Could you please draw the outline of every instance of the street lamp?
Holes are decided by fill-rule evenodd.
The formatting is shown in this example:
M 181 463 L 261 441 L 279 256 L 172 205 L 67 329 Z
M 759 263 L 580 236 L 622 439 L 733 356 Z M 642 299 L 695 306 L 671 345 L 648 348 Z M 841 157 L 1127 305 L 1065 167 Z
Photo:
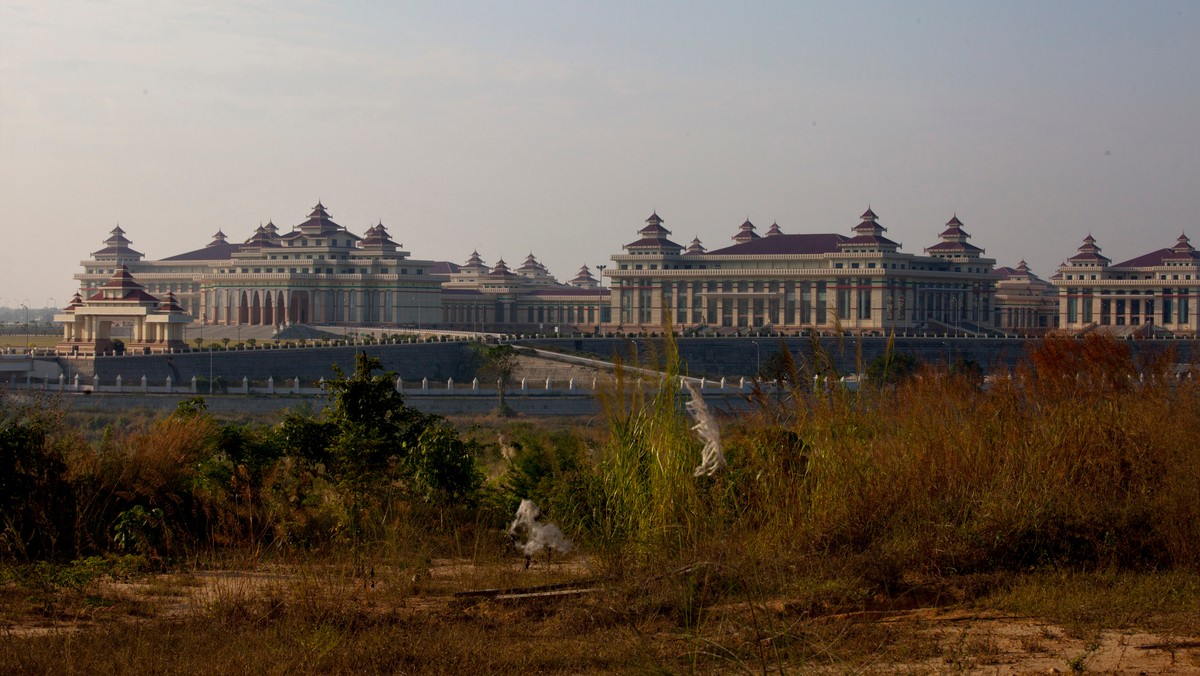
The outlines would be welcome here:
M 28 299 L 25 299 L 25 302 L 20 305 L 25 311 L 25 325 L 24 330 L 26 337 L 26 341 L 25 350 L 27 354 L 29 351 L 29 316 Z
M 599 337 L 601 328 L 602 318 L 601 319 L 603 300 L 603 273 L 607 266 L 604 264 L 599 264 L 596 266 L 599 273 L 597 280 L 598 296 L 596 323 L 597 323 L 596 336 Z
M 757 378 L 761 372 L 761 347 L 755 339 L 750 342 L 756 347 L 756 368 L 755 377 Z

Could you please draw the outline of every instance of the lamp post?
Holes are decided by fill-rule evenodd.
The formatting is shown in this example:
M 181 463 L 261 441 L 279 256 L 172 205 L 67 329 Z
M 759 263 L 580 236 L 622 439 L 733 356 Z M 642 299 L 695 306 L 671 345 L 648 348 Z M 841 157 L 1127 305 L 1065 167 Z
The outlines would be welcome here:
M 750 342 L 756 347 L 756 368 L 755 377 L 757 378 L 761 372 L 761 347 L 755 339 Z
M 603 273 L 607 266 L 604 264 L 597 264 L 597 269 L 599 273 L 597 280 L 598 296 L 596 323 L 597 323 L 596 336 L 600 337 L 601 326 L 602 322 L 603 288 Z
M 25 325 L 24 330 L 26 338 L 25 350 L 27 354 L 29 350 L 29 317 L 28 298 L 20 305 L 25 311 Z
M 209 361 L 209 378 L 208 376 L 209 394 L 211 398 L 213 391 L 213 349 L 212 345 L 208 345 Z M 203 325 L 201 325 L 200 331 L 201 341 L 203 344 Z

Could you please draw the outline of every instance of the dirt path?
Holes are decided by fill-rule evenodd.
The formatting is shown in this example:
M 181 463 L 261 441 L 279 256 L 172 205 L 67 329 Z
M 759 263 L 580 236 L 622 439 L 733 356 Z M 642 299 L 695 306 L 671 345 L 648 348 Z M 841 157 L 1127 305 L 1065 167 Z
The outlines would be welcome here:
M 599 582 L 581 593 L 579 581 L 596 579 L 595 569 L 584 557 L 550 566 L 525 570 L 520 560 L 481 568 L 465 560 L 442 559 L 413 570 L 348 569 L 344 566 L 260 566 L 252 570 L 216 570 L 144 576 L 131 581 L 105 581 L 73 603 L 64 602 L 52 617 L 29 606 L 22 611 L 14 606 L 21 597 L 7 593 L 0 623 L 0 639 L 15 640 L 39 635 L 84 631 L 109 623 L 170 621 L 217 611 L 223 605 L 257 602 L 320 596 L 335 602 L 349 601 L 372 611 L 449 622 L 461 617 L 521 612 L 522 604 L 537 604 L 539 616 L 553 614 L 546 609 L 588 606 L 599 613 L 630 600 Z M 780 598 L 757 604 L 735 603 L 708 609 L 705 624 L 687 630 L 662 619 L 651 630 L 664 653 L 684 652 L 697 643 L 757 646 L 767 653 L 772 642 L 804 636 L 850 636 L 859 628 L 884 638 L 876 655 L 867 648 L 851 648 L 849 659 L 855 670 L 879 673 L 972 673 L 1005 674 L 1092 672 L 1127 674 L 1200 674 L 1200 629 L 1177 635 L 1139 629 L 1075 632 L 1044 619 L 987 611 L 941 608 L 810 615 L 799 614 L 788 599 Z M 571 586 L 558 597 L 552 594 L 455 596 L 457 591 Z M 787 670 L 840 672 L 850 668 L 844 650 L 824 664 L 782 664 Z M 759 633 L 764 617 L 781 630 L 777 634 Z

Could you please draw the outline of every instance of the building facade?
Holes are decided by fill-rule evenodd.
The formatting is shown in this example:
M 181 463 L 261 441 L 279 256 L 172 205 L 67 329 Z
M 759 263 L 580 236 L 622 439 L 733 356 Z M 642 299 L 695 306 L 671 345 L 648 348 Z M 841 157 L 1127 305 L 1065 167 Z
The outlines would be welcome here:
M 995 276 L 993 260 L 983 257 L 984 250 L 968 242 L 969 237 L 956 215 L 947 223 L 938 240 L 920 255 L 902 252 L 901 245 L 884 236 L 886 229 L 870 208 L 846 236 L 838 233 L 785 234 L 776 222 L 763 237 L 748 219 L 732 237 L 734 244 L 709 252 L 697 238 L 686 248 L 672 241 L 662 219 L 654 212 L 638 232 L 639 238 L 623 247 L 623 253 L 613 256 L 608 275 L 612 280 L 612 325 L 619 331 L 652 331 L 669 319 L 676 328 L 728 332 L 767 330 L 789 333 L 805 329 L 896 332 L 931 330 L 940 331 L 987 332 L 992 329 Z
M 1031 271 L 1025 261 L 1021 260 L 1016 268 L 1002 267 L 996 269 L 998 280 L 996 284 L 993 326 L 1006 334 L 1027 335 L 1040 335 L 1059 327 L 1059 311 L 1058 290 L 1049 282 L 1040 278 Z
M 523 265 L 513 272 L 502 260 L 489 269 L 476 251 L 464 265 L 415 259 L 392 239 L 382 223 L 370 227 L 361 237 L 333 221 L 326 208 L 318 202 L 306 220 L 284 233 L 271 222 L 257 228 L 245 242 L 231 242 L 220 229 L 205 247 L 153 261 L 137 251 L 118 225 L 101 248 L 80 264 L 84 270 L 76 275 L 83 297 L 89 297 L 106 285 L 117 271 L 125 268 L 148 294 L 172 294 L 181 308 L 202 324 L 286 326 L 296 324 L 337 326 L 341 325 L 488 331 L 569 331 L 591 329 L 608 320 L 608 293 L 585 265 L 569 283 L 559 283 L 531 253 Z
M 1076 253 L 1061 265 L 1052 280 L 1058 291 L 1059 322 L 1062 328 L 1075 333 L 1098 329 L 1125 335 L 1197 335 L 1196 300 L 1200 291 L 1200 255 L 1182 233 L 1173 246 L 1156 250 L 1116 264 L 1104 255 L 1096 239 L 1089 234 Z

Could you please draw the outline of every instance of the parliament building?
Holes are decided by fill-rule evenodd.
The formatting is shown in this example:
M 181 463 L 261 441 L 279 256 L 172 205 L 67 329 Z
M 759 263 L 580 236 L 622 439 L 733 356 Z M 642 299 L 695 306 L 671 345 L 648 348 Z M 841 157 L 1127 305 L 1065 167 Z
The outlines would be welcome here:
M 1090 282 L 1117 280 L 1130 273 L 1105 270 L 1106 258 L 1077 257 L 1059 274 L 1069 286 L 1061 289 L 1035 276 L 1023 263 L 1016 268 L 997 268 L 954 215 L 920 254 L 903 251 L 871 208 L 843 232 L 787 233 L 775 222 L 762 235 L 748 219 L 735 229 L 729 245 L 709 250 L 696 238 L 686 247 L 673 241 L 665 220 L 653 212 L 632 240 L 595 273 L 585 264 L 572 279 L 560 283 L 532 253 L 514 267 L 501 259 L 489 264 L 476 250 L 459 263 L 412 258 L 380 222 L 359 235 L 334 222 L 325 206 L 318 203 L 304 221 L 285 231 L 268 222 L 237 243 L 219 230 L 205 246 L 161 259 L 147 259 L 117 226 L 102 247 L 80 265 L 80 300 L 100 308 L 105 289 L 138 287 L 140 305 L 169 297 L 172 317 L 181 313 L 204 325 L 343 326 L 501 332 L 658 332 L 668 321 L 678 331 L 697 333 L 799 333 L 807 329 L 876 333 L 956 333 L 962 335 L 1043 332 L 1058 325 L 1074 329 L 1090 321 L 1133 322 L 1155 315 L 1173 327 L 1196 324 L 1186 300 L 1174 300 L 1179 283 L 1165 290 L 1157 283 L 1151 299 L 1142 290 L 1101 288 Z M 1152 262 L 1167 268 L 1157 276 L 1192 275 L 1175 266 L 1195 255 L 1184 242 Z M 74 331 L 75 341 L 97 334 L 82 323 Z

